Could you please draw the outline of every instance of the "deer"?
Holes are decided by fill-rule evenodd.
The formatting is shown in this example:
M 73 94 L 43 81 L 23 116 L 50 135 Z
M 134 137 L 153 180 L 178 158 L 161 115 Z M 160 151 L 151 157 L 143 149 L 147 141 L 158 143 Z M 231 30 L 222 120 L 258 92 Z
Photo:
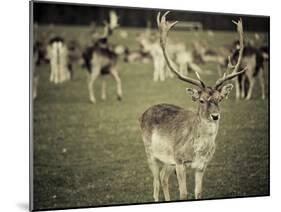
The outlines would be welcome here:
M 241 68 L 248 66 L 246 72 L 238 77 L 235 81 L 236 95 L 236 99 L 242 99 L 251 100 L 253 91 L 256 80 L 257 77 L 259 80 L 261 91 L 261 96 L 264 101 L 265 97 L 265 91 L 264 68 L 264 63 L 268 58 L 267 49 L 262 47 L 261 48 L 257 48 L 253 45 L 253 41 L 249 41 L 244 43 L 244 53 L 242 59 Z M 203 63 L 214 63 L 218 65 L 218 71 L 219 75 L 222 75 L 222 68 L 227 66 L 227 61 L 231 60 L 232 63 L 235 63 L 238 57 L 239 53 L 239 40 L 235 40 L 231 45 L 220 48 L 220 51 L 209 49 L 209 50 L 203 45 L 198 42 L 193 42 L 195 52 L 199 57 Z M 230 58 L 227 57 L 230 56 Z
M 167 66 L 162 51 L 161 47 L 158 41 L 158 36 L 151 35 L 148 31 L 144 34 L 141 34 L 137 39 L 141 46 L 143 51 L 150 54 L 152 58 L 154 68 L 153 77 L 153 82 L 161 81 L 165 81 L 166 77 L 174 78 L 172 72 L 168 69 L 166 69 Z M 169 42 L 169 52 L 175 60 L 175 63 L 179 65 L 179 69 L 182 74 L 186 73 L 190 70 L 201 73 L 204 71 L 194 62 L 193 58 L 192 53 L 186 49 L 185 43 L 181 43 Z
M 96 80 L 97 80 L 99 76 L 103 76 L 102 79 L 101 100 L 106 100 L 106 84 L 104 76 L 111 75 L 114 79 L 116 83 L 117 89 L 117 98 L 120 102 L 122 99 L 122 86 L 120 77 L 118 71 L 117 67 L 117 63 L 119 56 L 123 53 L 123 49 L 120 53 L 118 46 L 114 46 L 109 43 L 108 39 L 113 33 L 115 28 L 118 26 L 115 14 L 111 12 L 110 15 L 110 23 L 105 22 L 104 31 L 102 35 L 96 33 L 95 40 L 92 45 L 86 48 L 82 54 L 82 56 L 86 70 L 89 72 L 88 85 L 89 99 L 92 104 L 96 104 L 96 100 L 94 92 L 94 84 Z
M 244 47 L 244 52 L 243 57 L 241 62 L 241 66 L 242 68 L 247 66 L 247 69 L 244 74 L 240 75 L 236 81 L 235 80 L 236 86 L 236 98 L 239 99 L 243 99 L 250 100 L 252 97 L 254 87 L 257 77 L 259 80 L 261 92 L 261 97 L 263 101 L 265 98 L 265 81 L 264 76 L 265 72 L 264 68 L 264 64 L 266 60 L 266 55 L 263 54 L 262 49 L 259 49 L 255 47 L 250 44 L 246 44 Z M 234 62 L 238 59 L 239 50 L 234 50 L 234 51 L 231 57 L 231 61 Z M 237 46 L 239 49 L 239 44 Z
M 37 70 L 36 69 L 38 65 L 39 67 L 40 61 L 40 48 L 38 47 L 41 47 L 36 41 L 33 46 L 33 52 L 32 75 L 32 97 L 34 101 L 37 97 L 39 80 L 39 75 Z
M 186 174 L 186 168 L 191 168 L 195 170 L 195 198 L 198 199 L 202 198 L 202 184 L 205 171 L 215 152 L 216 146 L 215 142 L 219 127 L 220 116 L 220 104 L 222 100 L 227 98 L 233 87 L 233 84 L 224 84 L 228 81 L 244 73 L 245 69 L 239 70 L 243 53 L 243 31 L 242 18 L 237 21 L 233 21 L 236 25 L 240 40 L 240 44 L 239 57 L 235 66 L 233 67 L 228 66 L 223 76 L 216 81 L 214 86 L 207 86 L 201 78 L 199 74 L 195 71 L 197 79 L 186 76 L 182 74 L 171 59 L 166 48 L 166 44 L 169 31 L 178 21 L 172 23 L 165 20 L 169 10 L 161 17 L 160 11 L 157 16 L 157 22 L 160 35 L 160 43 L 164 57 L 170 70 L 181 80 L 197 87 L 186 89 L 187 94 L 190 95 L 193 101 L 198 102 L 196 112 L 171 104 L 159 104 L 149 107 L 142 115 L 139 119 L 142 137 L 149 167 L 153 175 L 153 197 L 155 202 L 159 201 L 160 184 L 163 190 L 165 201 L 170 201 L 169 186 L 169 178 L 172 173 L 176 172 L 177 179 L 179 187 L 180 199 L 182 200 L 187 199 Z
M 148 53 L 151 56 L 153 64 L 153 69 L 154 67 L 153 74 L 153 80 L 154 82 L 163 81 L 161 82 L 165 81 L 166 77 L 166 73 L 165 75 L 166 69 L 166 65 L 165 60 L 163 56 L 161 48 L 159 44 L 156 40 L 157 39 L 151 37 L 150 34 L 146 33 L 147 34 L 142 34 L 138 37 L 137 38 L 137 43 L 138 41 L 141 46 L 142 50 L 142 52 Z
M 47 51 L 48 57 L 50 61 L 50 82 L 52 82 L 56 84 L 65 82 L 66 81 L 70 80 L 71 76 L 70 71 L 68 65 L 68 49 L 66 44 L 63 38 L 59 36 L 54 36 L 56 37 L 51 38 L 47 47 Z

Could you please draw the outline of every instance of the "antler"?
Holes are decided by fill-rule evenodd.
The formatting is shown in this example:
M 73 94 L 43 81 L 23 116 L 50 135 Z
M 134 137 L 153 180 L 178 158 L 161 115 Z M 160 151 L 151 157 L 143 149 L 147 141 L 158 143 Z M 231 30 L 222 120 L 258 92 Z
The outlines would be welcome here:
M 242 20 L 241 18 L 237 21 L 239 22 L 231 21 L 237 26 L 237 30 L 239 34 L 239 39 L 240 45 L 239 56 L 236 64 L 234 67 L 231 63 L 230 57 L 228 57 L 228 66 L 222 78 L 219 78 L 215 84 L 214 88 L 217 89 L 219 89 L 223 84 L 225 82 L 243 73 L 244 73 L 247 68 L 247 67 L 242 70 L 243 71 L 238 71 L 240 67 L 242 59 L 244 47 L 243 32 L 243 27 Z M 233 67 L 233 69 L 232 73 L 228 75 L 229 69 L 232 69 Z
M 198 80 L 193 79 L 183 75 L 175 68 L 175 65 L 170 58 L 166 49 L 166 43 L 169 30 L 175 25 L 178 21 L 171 23 L 167 21 L 166 22 L 166 17 L 169 12 L 170 11 L 165 12 L 163 16 L 160 19 L 161 14 L 159 11 L 157 17 L 157 22 L 160 34 L 160 44 L 167 64 L 171 71 L 177 75 L 179 79 L 197 86 L 201 88 L 205 88 L 205 84 L 204 83 L 200 78 L 199 74 L 196 72 L 195 72 L 198 79 Z

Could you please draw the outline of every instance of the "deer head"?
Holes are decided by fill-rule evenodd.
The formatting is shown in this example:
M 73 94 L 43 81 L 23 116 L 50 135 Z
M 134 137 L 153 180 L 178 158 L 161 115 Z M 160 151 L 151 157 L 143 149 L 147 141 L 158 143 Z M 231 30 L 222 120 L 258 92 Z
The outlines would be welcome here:
M 166 44 L 169 30 L 179 21 L 171 22 L 166 21 L 166 17 L 170 11 L 168 11 L 161 17 L 160 11 L 157 16 L 157 22 L 159 30 L 160 36 L 160 44 L 166 61 L 168 66 L 173 73 L 181 80 L 196 86 L 196 88 L 186 88 L 187 93 L 191 96 L 193 101 L 198 101 L 198 115 L 202 118 L 206 119 L 210 121 L 217 121 L 220 117 L 220 113 L 219 104 L 223 99 L 227 98 L 229 94 L 233 87 L 233 84 L 224 84 L 228 81 L 245 72 L 245 70 L 239 70 L 242 58 L 244 46 L 243 41 L 243 27 L 241 18 L 238 22 L 232 22 L 236 24 L 239 37 L 240 46 L 239 55 L 236 65 L 232 65 L 229 56 L 228 66 L 225 72 L 222 77 L 217 80 L 214 86 L 208 86 L 204 83 L 199 74 L 195 72 L 197 79 L 195 79 L 182 75 L 178 70 L 175 64 L 170 58 L 167 50 L 166 49 Z

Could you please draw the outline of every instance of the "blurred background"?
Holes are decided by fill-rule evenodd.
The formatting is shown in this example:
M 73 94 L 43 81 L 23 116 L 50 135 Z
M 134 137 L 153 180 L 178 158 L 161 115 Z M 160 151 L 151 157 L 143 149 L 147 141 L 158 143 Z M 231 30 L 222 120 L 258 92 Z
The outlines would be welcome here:
M 118 15 L 120 25 L 126 27 L 146 27 L 148 21 L 151 22 L 151 27 L 156 27 L 156 23 L 155 20 L 158 10 L 148 9 L 129 8 L 111 7 L 103 7 L 88 5 L 70 5 L 55 3 L 36 3 L 34 7 L 34 21 L 40 24 L 54 24 L 77 25 L 89 25 L 94 19 L 97 24 L 102 24 L 103 21 L 108 19 L 108 15 L 110 10 L 114 9 Z M 219 30 L 232 30 L 233 28 L 231 21 L 238 17 L 242 17 L 245 23 L 244 24 L 245 29 L 249 31 L 260 31 L 269 32 L 269 18 L 246 15 L 241 15 L 237 14 L 233 15 L 202 12 L 182 11 L 177 11 L 169 16 L 173 19 L 180 21 L 184 20 L 200 22 L 204 29 Z
M 186 87 L 192 86 L 175 79 L 164 67 L 164 80 L 154 74 L 158 70 L 155 61 L 163 60 L 159 54 L 159 38 L 156 22 L 157 9 L 124 8 L 87 5 L 75 5 L 56 3 L 34 2 L 33 7 L 33 64 L 32 76 L 33 92 L 33 132 L 34 156 L 33 161 L 34 173 L 34 209 L 52 209 L 153 202 L 153 178 L 148 166 L 141 135 L 138 119 L 147 108 L 157 103 L 170 103 L 195 111 L 198 107 L 185 92 Z M 195 78 L 194 70 L 198 72 L 208 85 L 213 85 L 226 69 L 229 55 L 235 63 L 235 54 L 239 49 L 238 34 L 232 20 L 238 20 L 240 16 L 244 22 L 245 58 L 251 58 L 255 83 L 251 98 L 245 99 L 249 92 L 249 78 L 245 86 L 246 93 L 243 98 L 237 98 L 235 88 L 221 106 L 222 116 L 218 135 L 216 152 L 206 172 L 203 189 L 203 198 L 206 199 L 269 195 L 269 86 L 269 17 L 234 14 L 223 14 L 183 11 L 172 11 L 168 16 L 168 20 L 176 20 L 180 21 L 170 33 L 168 49 L 178 67 L 183 66 L 183 73 Z M 95 104 L 89 95 L 89 85 L 93 69 L 87 67 L 87 59 L 91 60 L 97 46 L 114 56 L 108 61 L 114 61 L 122 84 L 122 96 L 118 91 L 118 83 L 111 73 L 105 72 L 94 82 Z M 172 174 L 170 186 L 172 201 L 179 200 L 178 186 L 175 175 Z M 189 199 L 194 199 L 194 185 L 193 172 L 191 169 L 187 177 L 188 193 Z M 159 197 L 164 200 L 162 193 Z

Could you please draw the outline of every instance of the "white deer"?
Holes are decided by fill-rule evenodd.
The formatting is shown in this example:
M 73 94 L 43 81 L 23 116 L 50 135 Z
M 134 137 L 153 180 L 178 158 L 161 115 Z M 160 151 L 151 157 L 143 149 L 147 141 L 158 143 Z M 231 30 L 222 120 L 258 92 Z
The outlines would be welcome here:
M 57 36 L 51 39 L 47 48 L 48 58 L 49 56 L 50 62 L 50 82 L 52 82 L 56 84 L 65 82 L 66 81 L 70 80 L 70 71 L 68 67 L 68 50 L 66 45 L 63 39 L 62 38 Z
M 149 166 L 152 172 L 154 179 L 153 183 L 154 189 L 154 200 L 159 202 L 159 191 L 161 182 L 166 202 L 170 200 L 168 185 L 169 177 L 175 169 L 179 186 L 180 199 L 187 199 L 186 176 L 186 166 L 195 169 L 195 199 L 202 198 L 202 182 L 204 173 L 208 164 L 212 158 L 215 151 L 216 145 L 215 140 L 218 132 L 220 115 L 219 103 L 227 97 L 233 87 L 232 84 L 223 84 L 246 71 L 244 70 L 238 72 L 243 52 L 243 32 L 242 21 L 234 22 L 237 26 L 237 30 L 240 36 L 240 47 L 239 58 L 232 72 L 228 74 L 229 68 L 222 77 L 218 79 L 213 87 L 206 86 L 197 73 L 198 80 L 183 75 L 179 72 L 170 58 L 166 46 L 167 37 L 168 31 L 178 22 L 170 23 L 166 21 L 166 15 L 170 12 L 166 12 L 161 18 L 158 12 L 157 21 L 160 33 L 160 41 L 163 53 L 168 66 L 175 75 L 181 80 L 196 86 L 199 89 L 186 89 L 187 93 L 192 97 L 193 101 L 198 101 L 198 109 L 196 113 L 177 106 L 169 104 L 160 104 L 152 106 L 143 113 L 140 122 L 144 144 Z M 160 172 L 161 163 L 164 166 Z
M 136 40 L 142 45 L 142 51 L 149 53 L 151 55 L 154 68 L 153 77 L 154 82 L 160 81 L 164 81 L 168 77 L 173 78 L 173 74 L 167 67 L 165 59 L 163 55 L 162 49 L 159 43 L 158 37 L 154 38 L 150 35 L 149 31 L 144 34 L 141 34 Z M 185 43 L 180 43 L 170 42 L 168 45 L 169 49 L 168 50 L 171 57 L 175 59 L 175 63 L 179 66 L 179 71 L 183 74 L 187 74 L 189 69 L 195 72 L 202 73 L 202 69 L 194 63 L 192 53 L 186 49 Z

